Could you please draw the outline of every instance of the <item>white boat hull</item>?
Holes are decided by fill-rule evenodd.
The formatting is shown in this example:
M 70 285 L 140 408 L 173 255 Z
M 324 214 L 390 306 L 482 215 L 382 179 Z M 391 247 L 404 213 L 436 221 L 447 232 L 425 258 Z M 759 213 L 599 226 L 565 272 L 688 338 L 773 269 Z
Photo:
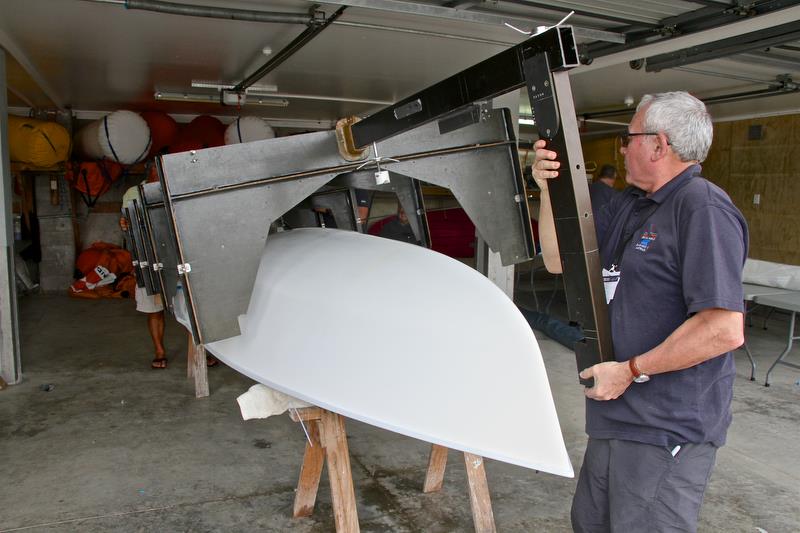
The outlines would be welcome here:
M 573 470 L 566 452 L 539 347 L 528 324 L 508 297 L 485 277 L 460 262 L 418 246 L 348 231 L 308 228 L 271 235 L 263 255 L 247 314 L 240 318 L 242 335 L 208 344 L 207 349 L 231 367 L 268 386 L 350 418 L 436 444 L 559 475 L 573 477 Z

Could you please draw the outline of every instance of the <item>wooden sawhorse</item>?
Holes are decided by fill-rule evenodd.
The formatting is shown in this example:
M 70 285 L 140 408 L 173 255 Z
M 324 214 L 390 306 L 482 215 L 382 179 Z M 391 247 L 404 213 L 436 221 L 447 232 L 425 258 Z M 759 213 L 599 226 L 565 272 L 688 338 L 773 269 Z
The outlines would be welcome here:
M 309 441 L 306 446 L 294 503 L 293 514 L 294 518 L 310 516 L 313 511 L 324 462 L 327 458 L 336 532 L 341 533 L 360 532 L 357 514 L 347 440 L 343 416 L 317 407 L 290 409 L 291 419 L 296 422 L 306 422 Z M 471 509 L 476 533 L 492 533 L 496 531 L 483 458 L 476 455 L 464 452 Z M 433 444 L 431 450 L 423 491 L 427 493 L 438 491 L 442 487 L 447 460 L 448 448 Z
M 317 407 L 290 409 L 290 416 L 294 422 L 306 422 L 308 437 L 293 507 L 293 517 L 307 517 L 313 513 L 317 491 L 325 459 L 328 463 L 328 475 L 330 484 L 336 531 L 340 533 L 355 533 L 360 531 L 358 520 L 344 420 L 340 415 Z
M 195 345 L 192 338 L 190 333 L 188 337 L 187 362 L 187 379 L 194 379 L 196 399 L 209 396 L 208 372 L 207 366 L 206 352 L 203 344 Z

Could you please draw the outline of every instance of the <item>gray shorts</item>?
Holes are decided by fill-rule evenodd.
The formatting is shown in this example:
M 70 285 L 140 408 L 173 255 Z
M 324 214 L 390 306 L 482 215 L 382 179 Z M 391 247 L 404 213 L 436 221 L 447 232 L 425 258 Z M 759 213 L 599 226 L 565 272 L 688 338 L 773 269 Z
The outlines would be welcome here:
M 704 493 L 714 465 L 717 448 L 711 444 L 684 444 L 673 458 L 670 448 L 615 439 L 607 440 L 590 438 L 588 444 L 573 501 L 571 515 L 573 530 L 579 533 L 613 532 L 618 533 L 653 532 L 695 532 Z

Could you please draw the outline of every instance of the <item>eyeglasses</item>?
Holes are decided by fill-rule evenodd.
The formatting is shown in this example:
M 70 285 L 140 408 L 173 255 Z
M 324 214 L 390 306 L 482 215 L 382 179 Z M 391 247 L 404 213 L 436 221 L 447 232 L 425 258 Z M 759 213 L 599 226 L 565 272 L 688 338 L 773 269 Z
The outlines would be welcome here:
M 652 132 L 646 132 L 636 133 L 626 132 L 619 135 L 620 142 L 622 147 L 628 147 L 629 144 L 632 137 L 639 136 L 651 136 L 658 135 L 658 133 Z

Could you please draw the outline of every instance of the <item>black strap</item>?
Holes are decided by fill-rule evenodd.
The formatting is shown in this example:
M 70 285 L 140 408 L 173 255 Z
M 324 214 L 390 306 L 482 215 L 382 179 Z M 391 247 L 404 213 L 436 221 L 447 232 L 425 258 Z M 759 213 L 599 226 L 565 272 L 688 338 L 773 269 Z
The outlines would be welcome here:
M 106 138 L 109 146 L 115 159 L 119 163 L 120 161 L 118 155 L 117 155 L 110 138 L 108 127 L 108 115 L 104 117 L 103 121 L 105 133 Z
M 632 236 L 639 231 L 642 227 L 661 205 L 667 201 L 670 197 L 693 179 L 700 175 L 696 170 L 693 174 L 679 184 L 659 203 L 654 203 L 646 208 L 643 212 L 642 221 L 635 228 L 631 228 L 629 231 L 625 231 L 628 225 L 633 210 L 629 213 L 623 228 L 624 232 L 616 247 L 611 266 L 611 271 L 617 270 L 621 262 L 622 258 Z

